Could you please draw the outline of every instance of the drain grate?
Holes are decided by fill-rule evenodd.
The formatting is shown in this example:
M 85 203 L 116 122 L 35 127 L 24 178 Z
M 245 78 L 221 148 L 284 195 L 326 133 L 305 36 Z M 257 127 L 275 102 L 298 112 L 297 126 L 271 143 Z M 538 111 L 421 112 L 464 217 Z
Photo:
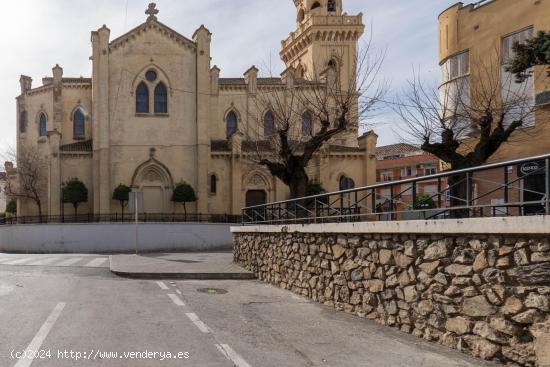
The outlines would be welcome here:
M 214 288 L 201 288 L 196 290 L 198 291 L 198 292 L 215 295 L 216 294 L 224 294 L 228 293 L 228 291 L 224 289 Z

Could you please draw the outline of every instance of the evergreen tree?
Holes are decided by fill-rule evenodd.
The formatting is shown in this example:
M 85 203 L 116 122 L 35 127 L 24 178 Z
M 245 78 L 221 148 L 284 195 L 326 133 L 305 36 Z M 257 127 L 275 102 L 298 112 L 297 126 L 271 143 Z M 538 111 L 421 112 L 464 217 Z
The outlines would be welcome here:
M 17 202 L 13 200 L 9 202 L 6 207 L 6 213 L 8 213 L 14 215 L 17 213 Z
M 187 214 L 186 207 L 186 203 L 191 202 L 195 202 L 197 199 L 195 192 L 191 185 L 185 182 L 177 184 L 173 192 L 172 196 L 171 201 L 175 203 L 181 203 L 183 206 L 185 215 Z
M 124 210 L 125 202 L 126 204 L 129 200 L 129 193 L 131 192 L 131 188 L 125 185 L 121 184 L 119 186 L 114 189 L 112 197 L 113 200 L 119 201 L 119 202 L 121 206 L 122 217 L 124 217 Z
M 64 184 L 62 191 L 62 199 L 63 203 L 69 203 L 73 205 L 76 217 L 79 203 L 88 202 L 88 190 L 84 184 L 80 180 L 76 178 L 72 178 Z

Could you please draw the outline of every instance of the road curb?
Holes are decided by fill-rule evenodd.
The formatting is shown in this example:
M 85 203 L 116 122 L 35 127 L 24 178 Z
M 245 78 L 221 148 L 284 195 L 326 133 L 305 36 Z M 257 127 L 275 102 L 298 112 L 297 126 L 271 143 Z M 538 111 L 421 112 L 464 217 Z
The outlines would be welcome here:
M 251 280 L 257 278 L 251 273 L 141 273 L 118 271 L 110 269 L 111 272 L 116 275 L 121 277 L 135 279 L 170 279 L 193 280 Z

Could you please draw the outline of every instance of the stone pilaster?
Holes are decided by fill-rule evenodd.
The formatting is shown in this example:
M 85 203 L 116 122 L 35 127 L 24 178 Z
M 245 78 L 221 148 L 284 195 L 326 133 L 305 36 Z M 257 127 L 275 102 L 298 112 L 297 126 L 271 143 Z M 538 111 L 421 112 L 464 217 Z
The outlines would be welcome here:
M 51 216 L 61 215 L 61 186 L 62 182 L 61 169 L 61 160 L 59 147 L 61 142 L 61 134 L 56 130 L 48 132 L 48 133 L 49 165 L 48 195 L 48 214 Z
M 230 137 L 230 143 L 232 152 L 231 157 L 231 214 L 240 214 L 241 210 L 244 206 L 243 196 L 242 187 L 243 189 L 242 180 L 243 180 L 241 155 L 242 153 L 242 143 L 243 135 L 239 130 Z
M 211 60 L 210 55 L 211 34 L 209 30 L 202 25 L 193 35 L 193 39 L 197 46 L 196 55 L 196 69 L 197 87 L 196 115 L 197 119 L 196 124 L 197 137 L 196 162 L 196 173 L 197 171 L 195 186 L 198 195 L 197 208 L 199 213 L 208 213 L 208 178 L 210 153 L 209 124 L 211 120 L 210 115 L 210 101 L 211 87 L 210 64 Z
M 93 91 L 92 95 L 93 103 L 93 135 L 94 185 L 93 189 L 94 205 L 94 213 L 99 214 L 105 214 L 110 212 L 110 199 L 111 195 L 110 174 L 110 154 L 109 149 L 110 145 L 109 90 L 109 44 L 110 30 L 104 25 L 100 30 L 92 32 L 93 64 Z

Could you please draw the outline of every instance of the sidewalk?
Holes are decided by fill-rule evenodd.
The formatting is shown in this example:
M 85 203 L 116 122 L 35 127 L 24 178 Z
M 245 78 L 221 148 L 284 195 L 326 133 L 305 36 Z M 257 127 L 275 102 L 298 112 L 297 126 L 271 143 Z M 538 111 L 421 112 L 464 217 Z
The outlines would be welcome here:
M 233 263 L 233 254 L 230 252 L 204 252 L 200 253 L 158 253 L 138 255 L 114 255 L 110 256 L 110 271 L 120 276 L 134 278 L 160 279 L 164 278 L 181 279 L 255 279 L 253 273 L 244 269 Z

